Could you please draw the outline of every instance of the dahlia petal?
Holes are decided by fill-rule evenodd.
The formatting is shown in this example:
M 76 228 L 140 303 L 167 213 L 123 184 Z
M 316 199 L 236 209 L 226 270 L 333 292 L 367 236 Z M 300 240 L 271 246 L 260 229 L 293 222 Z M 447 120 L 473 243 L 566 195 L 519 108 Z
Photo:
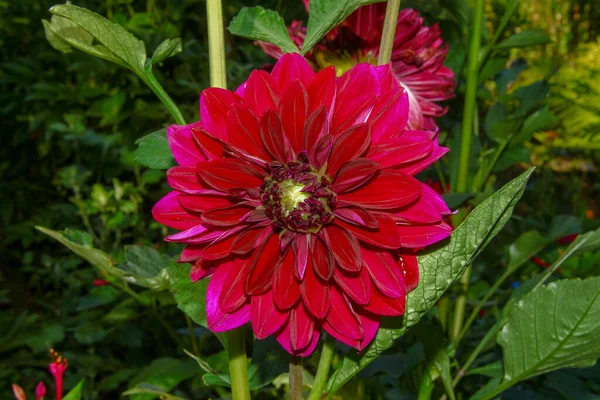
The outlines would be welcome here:
M 360 7 L 344 21 L 352 30 L 357 36 L 365 40 L 371 41 L 368 39 L 375 40 L 374 33 L 381 35 L 381 24 L 382 8 L 380 4 L 373 4 L 361 7 Z
M 218 299 L 220 309 L 225 313 L 231 313 L 235 311 L 243 305 L 247 303 L 248 297 L 245 292 L 243 283 L 248 275 L 249 268 L 248 267 L 249 263 L 247 260 L 235 259 L 231 265 L 227 270 L 226 276 L 223 279 L 223 286 Z M 222 268 L 218 267 L 217 272 Z
M 326 317 L 329 310 L 330 304 L 330 287 L 328 283 L 320 279 L 316 274 L 311 258 L 307 267 L 305 277 L 301 284 L 301 288 L 302 300 L 311 314 L 320 320 Z
M 321 106 L 326 107 L 328 117 L 330 117 L 333 112 L 336 95 L 336 74 L 335 67 L 331 66 L 324 69 L 315 74 L 306 87 L 309 100 L 309 115 Z
M 378 99 L 370 116 L 368 121 L 372 128 L 372 139 L 376 142 L 385 137 L 396 137 L 404 130 L 408 120 L 409 110 L 409 97 L 405 90 L 400 88 L 386 92 L 382 97 Z
M 233 205 L 234 203 L 232 198 L 226 196 L 211 194 L 201 194 L 195 195 L 179 194 L 178 199 L 179 205 L 186 210 L 199 213 L 218 208 L 225 208 Z
M 280 60 L 276 64 L 272 70 L 271 75 L 277 83 L 282 93 L 290 86 L 290 82 L 292 82 L 292 86 L 295 80 L 299 80 L 303 85 L 307 85 L 315 75 L 315 73 L 310 65 L 304 57 L 297 53 L 289 53 L 282 56 Z
M 215 229 L 214 227 L 190 238 L 185 240 L 184 242 L 189 244 L 193 244 L 204 245 L 222 240 L 246 228 L 247 227 L 243 225 L 239 225 L 228 229 L 223 230 Z
M 344 294 L 345 294 L 358 304 L 363 305 L 368 303 L 371 295 L 371 284 L 368 271 L 363 267 L 359 273 L 349 273 L 340 269 L 336 269 L 334 276 L 334 280 Z
M 312 243 L 312 264 L 316 273 L 319 277 L 325 281 L 329 280 L 333 275 L 335 267 L 335 262 L 333 254 L 326 246 L 320 238 L 316 238 Z
M 422 194 L 416 202 L 408 206 L 404 209 L 395 213 L 393 218 L 397 221 L 406 222 L 411 222 L 425 224 L 429 224 L 441 222 L 446 216 L 451 214 L 451 213 L 441 196 L 428 186 L 423 184 L 422 189 Z
M 370 301 L 367 305 L 363 306 L 365 310 L 374 314 L 384 316 L 400 316 L 404 314 L 406 302 L 406 296 L 402 296 L 394 299 L 385 296 L 377 291 L 377 289 L 373 287 Z
M 347 100 L 345 103 L 340 100 L 336 101 L 336 106 L 338 107 L 334 113 L 330 126 L 330 131 L 332 135 L 337 136 L 353 126 L 361 124 L 366 122 L 372 110 L 376 100 L 376 95 L 363 95 Z
M 286 117 L 282 121 L 283 127 L 283 131 L 286 135 L 295 153 L 299 153 L 302 149 L 304 142 L 305 123 L 308 116 L 308 95 L 304 86 L 299 80 L 295 80 L 283 95 L 280 104 L 280 109 L 279 114 Z
M 314 322 L 302 303 L 299 303 L 296 307 L 291 310 L 289 318 L 290 341 L 293 349 L 297 351 L 303 349 L 308 346 L 312 338 L 314 331 Z
M 390 249 L 397 249 L 401 247 L 401 239 L 398 233 L 397 226 L 394 220 L 388 216 L 383 214 L 372 214 L 377 221 L 379 226 L 380 227 L 376 230 L 369 229 L 347 223 L 342 220 L 337 220 L 336 223 L 351 232 L 360 240 L 364 242 L 381 248 Z
M 290 325 L 289 320 L 283 327 L 280 331 L 275 334 L 276 339 L 288 353 L 301 357 L 307 357 L 314 352 L 317 345 L 320 334 L 320 329 L 314 329 L 312 337 L 308 345 L 304 349 L 298 350 L 294 350 L 291 343 L 290 332 Z
M 201 224 L 201 220 L 199 216 L 191 214 L 180 205 L 180 199 L 183 195 L 177 191 L 173 191 L 169 193 L 156 203 L 152 209 L 153 218 L 158 222 L 162 224 L 176 229 L 187 230 Z
M 282 310 L 286 310 L 293 306 L 297 302 L 301 295 L 300 286 L 295 276 L 296 259 L 292 252 L 288 251 L 274 273 L 273 286 L 273 299 L 278 308 Z
M 297 261 L 297 268 L 295 269 L 295 273 L 299 281 L 304 280 L 304 276 L 307 265 L 309 255 L 308 244 L 308 240 L 307 235 L 297 235 L 292 245 L 293 250 Z
M 369 273 L 374 284 L 381 293 L 387 297 L 392 298 L 398 298 L 406 295 L 407 291 L 401 267 L 394 259 L 389 252 L 378 252 L 372 251 L 363 247 L 361 250 L 365 268 Z
M 200 257 L 207 260 L 215 260 L 224 258 L 230 255 L 230 251 L 232 244 L 236 237 L 232 235 L 219 240 L 214 242 L 210 244 L 200 251 Z
M 270 220 L 268 216 L 266 215 L 264 206 L 260 206 L 260 207 L 255 208 L 245 219 L 246 222 L 251 223 L 259 222 L 263 222 L 267 220 Z
M 341 194 L 357 188 L 361 186 L 373 178 L 379 171 L 379 165 L 377 162 L 364 158 L 359 158 L 348 162 L 339 169 L 334 179 L 332 188 L 336 193 Z
M 363 330 L 363 338 L 359 344 L 358 350 L 361 351 L 367 347 L 372 341 L 375 337 L 380 326 L 379 317 L 375 315 L 365 312 L 363 312 L 358 314 L 360 321 L 361 326 Z
M 317 142 L 313 148 L 309 153 L 309 158 L 313 163 L 315 167 L 320 168 L 326 163 L 331 153 L 334 139 L 332 135 L 328 134 L 321 137 L 321 139 Z
M 218 267 L 218 263 L 212 262 L 206 260 L 200 259 L 192 264 L 190 271 L 190 279 L 193 283 L 199 280 L 203 279 L 212 275 Z
M 272 227 L 259 227 L 257 228 L 250 228 L 239 234 L 235 239 L 231 245 L 230 253 L 239 254 L 246 254 L 251 251 L 255 249 L 260 244 L 264 242 L 268 234 L 272 231 Z
M 326 321 L 336 332 L 345 337 L 352 340 L 361 340 L 363 337 L 363 332 L 356 315 L 350 303 L 340 291 L 334 286 L 332 286 L 330 292 L 330 309 L 328 315 L 327 313 Z M 330 333 L 332 333 L 326 327 L 325 329 Z
M 410 291 L 417 287 L 419 279 L 419 271 L 417 259 L 416 255 L 403 253 L 399 256 L 401 256 L 401 264 L 403 273 L 404 281 L 405 282 L 407 291 Z
M 323 235 L 329 249 L 333 254 L 339 266 L 348 271 L 359 271 L 361 267 L 360 246 L 355 236 L 347 230 L 337 225 L 330 225 L 322 229 Z
M 323 322 L 323 329 L 330 335 L 339 341 L 351 347 L 358 349 L 360 345 L 361 340 L 352 339 L 344 335 L 339 332 L 327 321 Z
M 322 137 L 328 133 L 329 127 L 327 117 L 327 111 L 325 106 L 319 106 L 315 111 L 311 113 L 306 122 L 304 136 L 304 150 L 312 149 L 315 145 L 320 139 Z
M 395 167 L 420 160 L 430 155 L 433 149 L 433 144 L 431 140 L 426 138 L 413 138 L 403 134 L 401 137 L 392 140 L 380 142 L 370 148 L 367 157 L 379 163 L 382 168 Z
M 183 241 L 199 235 L 208 231 L 209 231 L 209 228 L 203 225 L 198 225 L 191 228 L 166 237 L 165 236 L 165 241 L 177 242 L 178 241 Z
M 281 121 L 275 112 L 271 110 L 267 110 L 261 118 L 260 121 L 260 136 L 263 144 L 267 151 L 272 157 L 270 161 L 275 160 L 279 161 L 283 163 L 291 161 L 291 157 L 289 153 L 287 144 L 284 137 L 283 126 Z
M 379 224 L 376 218 L 372 215 L 366 210 L 360 207 L 356 206 L 346 206 L 344 207 L 339 207 L 334 210 L 334 215 L 348 223 L 354 224 L 364 228 L 377 229 L 379 228 Z
M 207 159 L 218 158 L 222 158 L 224 155 L 224 149 L 223 142 L 212 135 L 203 129 L 196 127 L 191 129 L 193 138 L 198 147 L 201 149 Z
M 232 106 L 243 103 L 241 97 L 237 94 L 227 90 L 219 88 L 208 88 L 202 91 L 200 98 L 200 118 L 202 122 L 202 127 L 217 138 L 224 139 L 227 137 L 227 117 L 228 111 Z
M 377 75 L 379 81 L 380 87 L 381 92 L 390 91 L 401 87 L 397 77 L 392 68 L 391 64 L 384 64 L 386 65 L 376 66 L 375 71 Z
M 363 155 L 369 147 L 371 143 L 371 129 L 369 124 L 361 124 L 352 127 L 335 138 L 331 156 L 329 159 L 327 172 L 331 177 L 337 172 L 339 168 L 347 162 Z
M 252 325 L 253 331 L 258 339 L 263 339 L 273 334 L 282 327 L 283 324 L 287 321 L 289 313 L 278 310 L 273 301 L 273 295 L 271 291 L 267 291 L 265 294 L 252 297 L 250 307 L 250 318 Z
M 243 95 L 244 105 L 248 106 L 250 110 L 259 118 L 268 110 L 277 111 L 279 102 L 281 96 L 279 86 L 272 76 L 261 70 L 254 70 L 250 75 L 246 83 Z
M 249 262 L 250 266 L 250 270 L 245 287 L 246 293 L 252 296 L 263 293 L 271 287 L 272 283 L 273 272 L 281 261 L 282 257 L 279 251 L 279 239 L 277 235 L 271 234 L 262 247 L 257 250 Z
M 234 105 L 229 110 L 227 114 L 227 131 L 231 144 L 249 154 L 254 155 L 264 160 L 269 158 L 260 136 L 260 126 L 258 118 L 250 111 L 242 105 Z
M 216 270 L 208 285 L 206 296 L 206 312 L 208 328 L 214 332 L 222 332 L 236 328 L 248 322 L 250 318 L 250 308 L 249 304 L 245 304 L 232 313 L 224 313 L 219 306 L 219 302 L 225 283 L 225 279 L 229 274 L 230 270 L 236 268 L 233 262 L 229 261 L 220 265 Z
M 223 194 L 204 186 L 202 182 L 200 182 L 195 166 L 179 166 L 170 168 L 167 172 L 167 179 L 169 184 L 172 188 L 188 194 Z
M 199 163 L 198 162 L 197 169 L 198 176 L 208 185 L 217 190 L 226 191 L 233 189 L 255 188 L 262 186 L 263 180 L 254 173 L 247 165 L 236 159 L 216 159 Z
M 448 148 L 438 146 L 435 142 L 433 149 L 429 156 L 413 163 L 401 166 L 395 169 L 395 170 L 403 173 L 412 176 L 422 171 L 444 156 L 449 150 Z
M 378 176 L 367 184 L 352 192 L 344 193 L 338 196 L 339 201 L 359 205 L 368 209 L 381 209 L 379 210 L 398 208 L 406 205 L 417 199 L 421 193 L 421 185 L 419 181 L 407 175 L 401 173 L 389 171 L 382 171 Z
M 196 127 L 200 128 L 202 123 L 198 122 L 192 124 L 183 126 L 177 125 L 171 125 L 167 130 L 167 136 L 170 148 L 177 163 L 181 166 L 195 166 L 198 162 L 206 160 L 206 158 L 197 146 L 192 136 L 192 129 Z
M 431 225 L 397 225 L 399 235 L 400 235 L 402 247 L 411 248 L 421 248 L 445 239 L 449 237 L 452 232 L 452 227 L 444 222 Z
M 204 222 L 213 226 L 226 227 L 238 225 L 242 221 L 244 220 L 246 216 L 254 210 L 254 207 L 241 204 L 237 204 L 228 207 L 210 210 L 202 213 L 201 217 Z

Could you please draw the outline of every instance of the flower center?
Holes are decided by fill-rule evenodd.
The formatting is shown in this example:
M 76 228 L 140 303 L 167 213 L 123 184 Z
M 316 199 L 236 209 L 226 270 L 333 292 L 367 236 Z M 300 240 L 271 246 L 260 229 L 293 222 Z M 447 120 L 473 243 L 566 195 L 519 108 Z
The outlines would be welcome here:
M 362 63 L 368 63 L 373 65 L 377 65 L 377 56 L 370 52 L 365 53 L 361 50 L 358 50 L 351 54 L 347 51 L 343 52 L 330 52 L 324 51 L 315 53 L 315 61 L 319 68 L 322 69 L 332 65 L 336 67 L 336 73 L 338 77 L 342 75 L 357 64 Z
M 331 179 L 326 175 L 320 174 L 313 166 L 305 162 L 295 161 L 287 164 L 276 163 L 270 164 L 271 176 L 267 177 L 262 186 L 262 200 L 265 207 L 267 216 L 272 219 L 273 223 L 281 228 L 304 233 L 317 233 L 322 227 L 333 219 L 332 211 L 336 203 L 336 197 L 331 188 Z

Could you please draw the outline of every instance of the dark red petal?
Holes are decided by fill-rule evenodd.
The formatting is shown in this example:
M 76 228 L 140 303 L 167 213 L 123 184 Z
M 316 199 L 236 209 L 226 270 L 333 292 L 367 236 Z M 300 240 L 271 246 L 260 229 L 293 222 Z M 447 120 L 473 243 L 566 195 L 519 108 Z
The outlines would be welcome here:
M 268 110 L 277 111 L 280 97 L 280 91 L 279 86 L 269 74 L 261 70 L 254 70 L 250 75 L 246 83 L 243 95 L 245 104 L 250 107 L 250 110 L 260 119 L 264 112 Z
M 221 226 L 225 227 L 237 225 L 255 208 L 251 206 L 240 204 L 230 206 L 228 207 L 206 211 L 200 216 L 205 223 L 215 226 Z
M 172 167 L 167 172 L 167 177 L 169 185 L 174 189 L 190 194 L 221 194 L 200 182 L 198 176 L 196 167 Z
M 392 141 L 380 142 L 375 145 L 370 147 L 367 157 L 376 161 L 380 164 L 382 168 L 392 168 L 420 160 L 431 154 L 434 145 L 430 139 L 422 138 L 414 138 L 403 134 L 401 137 Z
M 333 285 L 330 290 L 330 309 L 327 315 L 326 321 L 330 324 L 332 328 L 340 334 L 352 340 L 361 340 L 363 337 L 363 332 L 356 315 L 351 305 L 340 291 Z
M 441 196 L 436 193 L 433 189 L 426 185 L 422 185 L 422 193 L 418 200 L 395 212 L 393 217 L 397 222 L 402 223 L 434 224 L 440 222 L 451 213 Z
M 199 128 L 192 128 L 192 135 L 195 141 L 198 146 L 204 153 L 209 159 L 214 158 L 222 158 L 224 155 L 224 151 L 223 142 L 204 130 Z
M 328 283 L 318 278 L 315 272 L 311 257 L 307 266 L 306 272 L 304 280 L 301 284 L 301 290 L 303 302 L 313 316 L 318 319 L 322 319 L 327 315 L 330 304 L 330 287 Z
M 280 114 L 284 117 L 282 121 L 283 126 L 283 130 L 287 137 L 293 149 L 296 154 L 303 150 L 305 126 L 306 120 L 308 116 L 308 96 L 306 90 L 300 81 L 296 80 L 291 84 L 282 97 L 280 105 Z
M 263 293 L 271 287 L 272 283 L 273 272 L 281 261 L 282 257 L 279 250 L 279 239 L 276 234 L 272 234 L 266 241 L 262 247 L 258 249 L 249 261 L 250 269 L 246 285 L 246 293 L 251 296 L 257 295 Z
M 244 304 L 247 299 L 246 293 L 244 291 L 244 282 L 248 274 L 247 260 L 236 259 L 228 270 L 223 282 L 223 287 L 218 300 L 221 311 L 225 313 L 232 313 Z M 217 271 L 221 268 L 220 266 Z
M 162 224 L 173 228 L 185 230 L 189 229 L 201 224 L 202 222 L 199 216 L 191 214 L 180 205 L 180 198 L 184 195 L 180 192 L 176 191 L 172 191 L 155 204 L 152 210 L 153 219 Z
M 230 143 L 247 153 L 264 160 L 269 158 L 265 148 L 260 137 L 260 130 L 259 121 L 254 114 L 249 111 L 248 108 L 242 105 L 235 105 L 228 110 L 227 119 L 227 129 Z
M 250 318 L 252 325 L 253 331 L 258 339 L 263 339 L 275 333 L 288 320 L 288 312 L 283 312 L 277 309 L 273 300 L 273 296 L 271 291 L 267 291 L 265 294 L 258 296 L 253 296 L 251 299 L 250 312 Z
M 308 84 L 306 88 L 307 90 L 309 101 L 309 114 L 316 110 L 319 106 L 325 106 L 328 110 L 327 114 L 329 115 L 333 110 L 333 103 L 336 91 L 336 72 L 335 67 L 331 66 L 322 70 L 315 75 Z
M 378 99 L 369 118 L 369 123 L 372 127 L 373 140 L 378 141 L 382 138 L 396 137 L 405 129 L 409 114 L 409 100 L 408 95 L 403 88 L 399 88 L 387 92 Z
M 260 134 L 262 142 L 267 151 L 272 157 L 271 161 L 276 160 L 284 163 L 291 160 L 288 159 L 288 152 L 283 131 L 283 126 L 281 121 L 275 112 L 270 110 L 267 110 L 260 120 Z
M 288 251 L 284 258 L 275 271 L 273 283 L 273 298 L 276 305 L 282 310 L 286 310 L 293 306 L 297 302 L 300 297 L 300 286 L 295 276 L 296 259 L 292 251 Z
M 291 340 L 290 324 L 288 319 L 288 323 L 285 324 L 282 329 L 275 334 L 275 338 L 288 353 L 292 354 L 299 357 L 307 357 L 311 355 L 314 351 L 318 343 L 320 332 L 319 327 L 315 327 L 312 338 L 309 343 L 304 349 L 296 350 L 292 349 Z
M 200 98 L 200 115 L 203 127 L 210 133 L 218 138 L 222 139 L 226 137 L 227 127 L 226 123 L 228 110 L 234 105 L 242 103 L 242 99 L 236 94 L 227 90 L 219 88 L 208 88 L 202 91 Z
M 330 251 L 333 253 L 336 260 L 340 267 L 348 271 L 358 271 L 361 269 L 362 263 L 360 255 L 360 246 L 354 235 L 347 230 L 335 225 L 330 225 L 322 229 L 325 240 Z
M 296 277 L 301 281 L 304 279 L 304 276 L 307 265 L 307 261 L 309 256 L 309 252 L 308 245 L 309 243 L 307 235 L 299 234 L 301 235 L 297 235 L 292 245 L 293 250 L 297 261 L 297 267 L 295 270 Z
M 256 188 L 262 186 L 263 180 L 253 172 L 250 168 L 240 161 L 235 159 L 215 159 L 209 161 L 198 163 L 197 170 L 199 177 L 207 184 L 213 188 L 218 190 L 225 191 L 232 189 Z
M 378 222 L 379 228 L 375 230 L 360 227 L 353 224 L 349 224 L 342 220 L 336 220 L 336 223 L 350 231 L 360 240 L 378 247 L 389 249 L 397 249 L 401 247 L 401 239 L 397 229 L 397 226 L 393 219 L 386 215 L 378 213 L 379 214 L 372 214 Z
M 392 256 L 389 252 L 375 252 L 362 247 L 362 256 L 364 264 L 364 269 L 368 270 L 374 284 L 383 295 L 392 298 L 397 298 L 405 296 L 407 291 L 401 266 Z
M 271 73 L 271 75 L 278 84 L 282 92 L 297 80 L 298 80 L 304 85 L 308 84 L 315 75 L 315 73 L 306 59 L 297 53 L 290 53 L 284 55 L 275 65 Z
M 250 309 L 249 304 L 244 304 L 232 313 L 226 313 L 221 310 L 219 299 L 222 297 L 223 290 L 226 288 L 225 283 L 226 277 L 230 275 L 231 270 L 237 270 L 236 263 L 229 261 L 220 265 L 216 270 L 208 285 L 206 296 L 206 308 L 207 322 L 209 329 L 215 332 L 221 332 L 236 328 L 249 321 Z
M 378 176 L 367 184 L 352 192 L 348 193 L 340 194 L 338 198 L 340 202 L 346 202 L 360 205 L 368 209 L 390 209 L 402 207 L 417 199 L 421 193 L 421 183 L 415 179 L 407 175 L 400 173 L 388 171 L 382 171 Z
M 313 164 L 316 168 L 320 168 L 325 164 L 331 153 L 332 148 L 333 144 L 333 136 L 328 134 L 321 137 L 317 143 L 309 151 L 309 157 Z
M 231 253 L 238 254 L 245 254 L 255 249 L 260 244 L 264 242 L 268 234 L 273 231 L 271 227 L 261 227 L 255 228 L 248 229 L 236 236 L 236 237 L 232 244 L 230 249 Z
M 304 149 L 308 150 L 313 148 L 320 139 L 324 135 L 328 134 L 329 126 L 327 118 L 327 110 L 325 106 L 320 106 L 309 116 L 306 122 L 304 136 Z
M 354 125 L 365 123 L 372 109 L 376 99 L 376 95 L 364 95 L 347 101 L 342 107 L 338 108 L 338 104 L 336 101 L 336 110 L 330 125 L 331 134 L 337 136 Z
M 333 254 L 322 241 L 320 238 L 315 238 L 312 244 L 312 260 L 313 266 L 317 275 L 322 279 L 326 281 L 330 279 L 333 275 L 334 271 L 335 263 Z
M 419 279 L 419 271 L 417 259 L 415 255 L 404 253 L 400 255 L 401 260 L 400 262 L 404 279 L 406 285 L 407 291 L 410 291 L 417 287 Z
M 199 213 L 217 208 L 225 208 L 234 204 L 234 200 L 227 196 L 211 194 L 202 194 L 194 195 L 180 194 L 178 200 L 180 205 L 187 210 Z
M 331 155 L 328 162 L 327 173 L 332 177 L 344 163 L 361 156 L 367 151 L 371 142 L 370 124 L 360 124 L 347 130 L 337 137 L 335 139 Z
M 359 273 L 350 273 L 337 268 L 334 275 L 334 280 L 344 294 L 346 295 L 359 305 L 363 305 L 368 303 L 371 295 L 371 284 L 368 271 L 363 267 Z
M 314 322 L 302 303 L 299 303 L 296 307 L 291 310 L 289 319 L 290 339 L 293 350 L 300 350 L 308 346 L 312 338 L 314 331 Z
M 400 235 L 402 247 L 411 248 L 422 248 L 447 238 L 452 234 L 452 227 L 444 222 L 432 225 L 397 225 L 398 234 Z
M 347 206 L 343 207 L 339 207 L 334 210 L 335 216 L 339 218 L 348 223 L 354 224 L 364 228 L 368 228 L 374 230 L 379 229 L 379 224 L 376 218 L 372 215 L 366 210 L 358 206 Z
M 206 260 L 200 259 L 192 264 L 190 271 L 190 279 L 193 283 L 197 281 L 213 275 L 220 262 L 213 262 Z
M 388 316 L 399 316 L 404 314 L 406 301 L 406 296 L 402 296 L 398 298 L 394 299 L 385 296 L 377 291 L 376 287 L 373 287 L 370 302 L 363 307 L 366 310 L 377 315 Z
M 184 126 L 172 125 L 167 129 L 167 136 L 170 149 L 177 163 L 181 166 L 194 166 L 197 162 L 205 160 L 206 158 L 193 139 L 191 130 L 195 127 L 201 127 L 202 123 L 199 122 Z
M 232 235 L 217 241 L 216 241 L 205 247 L 200 253 L 200 257 L 204 259 L 210 260 L 214 260 L 219 259 L 226 257 L 230 254 L 230 248 L 236 236 Z
M 332 188 L 335 193 L 340 194 L 353 190 L 363 185 L 376 175 L 379 171 L 379 164 L 371 160 L 362 158 L 358 158 L 348 162 L 341 167 L 335 177 Z

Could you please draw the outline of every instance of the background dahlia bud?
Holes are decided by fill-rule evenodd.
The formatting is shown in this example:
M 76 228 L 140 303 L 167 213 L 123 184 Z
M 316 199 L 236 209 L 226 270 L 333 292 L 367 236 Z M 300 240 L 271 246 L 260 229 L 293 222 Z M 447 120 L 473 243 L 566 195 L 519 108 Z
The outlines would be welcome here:
M 18 385 L 13 383 L 12 386 L 13 394 L 16 400 L 27 400 L 27 397 L 23 389 Z
M 36 400 L 43 400 L 46 394 L 46 389 L 45 384 L 41 381 L 37 384 L 35 392 L 36 396 Z

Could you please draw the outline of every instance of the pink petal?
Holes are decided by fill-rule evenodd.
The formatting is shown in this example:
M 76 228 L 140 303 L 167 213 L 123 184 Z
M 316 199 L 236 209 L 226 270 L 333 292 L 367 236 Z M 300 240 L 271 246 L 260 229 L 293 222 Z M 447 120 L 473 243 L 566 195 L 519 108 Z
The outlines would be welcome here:
M 158 222 L 164 225 L 177 229 L 186 230 L 202 223 L 200 217 L 192 214 L 187 211 L 181 206 L 179 201 L 182 195 L 181 192 L 176 191 L 172 191 L 156 203 L 152 209 L 153 218 Z
M 219 303 L 220 309 L 225 313 L 232 313 L 244 305 L 248 306 L 249 295 L 248 297 L 244 290 L 244 283 L 248 274 L 248 262 L 240 259 L 235 259 L 226 273 L 226 275 L 223 279 L 222 288 L 220 292 Z M 210 280 L 215 279 L 216 273 Z M 217 272 L 222 268 L 218 267 Z
M 398 225 L 398 232 L 401 238 L 402 247 L 411 248 L 422 248 L 445 239 L 449 237 L 452 232 L 452 227 L 442 221 L 440 223 L 432 225 Z
M 227 114 L 229 109 L 233 106 L 238 104 L 242 104 L 242 100 L 239 95 L 227 90 L 219 88 L 208 88 L 202 91 L 200 98 L 200 117 L 202 122 L 202 126 L 211 134 L 220 139 L 227 139 Z
M 245 304 L 236 311 L 228 314 L 222 312 L 219 306 L 219 301 L 225 280 L 230 269 L 235 268 L 233 262 L 228 262 L 220 265 L 216 270 L 208 285 L 206 296 L 206 309 L 207 321 L 209 329 L 214 332 L 222 332 L 236 328 L 248 322 L 250 318 L 250 308 L 249 304 Z
M 286 141 L 284 135 L 282 122 L 274 111 L 270 110 L 266 110 L 260 120 L 260 135 L 262 142 L 270 157 L 269 161 L 277 160 L 283 163 L 291 160 Z
M 180 166 L 195 166 L 198 162 L 206 160 L 206 158 L 195 143 L 192 134 L 192 128 L 196 127 L 201 128 L 201 123 L 197 122 L 192 124 L 183 126 L 177 125 L 171 125 L 167 130 L 167 134 L 169 145 L 175 159 Z

